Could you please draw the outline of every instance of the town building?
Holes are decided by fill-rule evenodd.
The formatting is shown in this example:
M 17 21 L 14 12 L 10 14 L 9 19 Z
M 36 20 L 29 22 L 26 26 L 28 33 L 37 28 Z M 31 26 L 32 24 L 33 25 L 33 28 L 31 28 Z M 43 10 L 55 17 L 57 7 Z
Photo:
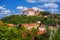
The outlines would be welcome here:
M 31 30 L 32 28 L 36 28 L 35 29 L 39 26 L 41 22 L 39 21 L 35 22 L 37 23 L 31 23 L 27 24 L 27 23 L 21 25 L 24 26 L 26 29 Z

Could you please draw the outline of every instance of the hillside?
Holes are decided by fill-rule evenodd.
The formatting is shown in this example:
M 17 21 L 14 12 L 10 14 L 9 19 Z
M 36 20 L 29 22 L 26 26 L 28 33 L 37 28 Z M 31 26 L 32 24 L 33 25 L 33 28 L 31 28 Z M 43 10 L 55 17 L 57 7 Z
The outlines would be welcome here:
M 49 14 L 47 12 L 41 12 L 39 15 L 36 16 L 26 16 L 26 15 L 10 15 L 10 16 L 8 16 L 1 19 L 0 21 L 0 40 L 60 40 L 60 14 L 54 14 L 53 15 L 50 13 Z M 35 24 L 37 21 L 40 21 L 41 22 L 41 24 L 44 24 L 44 25 Z M 18 25 L 18 24 L 23 24 L 22 26 L 20 25 L 19 26 L 16 26 L 16 24 Z M 7 24 L 10 24 L 10 26 L 8 26 Z M 58 23 L 59 27 L 58 26 L 56 26 Z M 28 26 L 26 26 L 26 22 Z M 14 24 L 13 27 L 12 24 Z M 41 17 L 40 15 L 42 15 Z M 24 27 L 23 25 L 25 25 Z M 38 25 L 38 26 L 37 25 Z M 45 26 L 44 26 L 45 25 Z M 37 26 L 37 27 L 36 27 Z M 31 28 L 32 27 L 32 28 Z
M 11 23 L 16 24 L 29 23 L 34 23 L 38 21 L 41 21 L 42 24 L 49 25 L 53 25 L 60 24 L 60 14 L 54 14 L 47 12 L 42 12 L 42 10 L 38 16 L 29 16 L 27 17 L 26 15 L 22 15 L 18 16 L 19 15 L 13 15 L 6 17 L 2 18 L 1 20 L 5 23 Z M 42 16 L 41 17 L 41 15 L 42 15 Z

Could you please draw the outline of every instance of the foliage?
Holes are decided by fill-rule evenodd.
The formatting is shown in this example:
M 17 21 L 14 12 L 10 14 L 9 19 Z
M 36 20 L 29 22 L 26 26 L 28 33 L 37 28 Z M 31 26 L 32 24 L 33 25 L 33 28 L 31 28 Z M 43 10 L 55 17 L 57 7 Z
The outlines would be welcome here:
M 7 17 L 1 19 L 4 23 L 8 23 L 17 24 L 30 23 L 34 23 L 38 21 L 41 21 L 42 24 L 49 25 L 55 25 L 59 23 L 60 21 L 58 19 L 58 21 L 53 18 L 46 18 L 42 16 L 43 17 L 32 16 L 26 17 L 28 16 L 19 16 L 16 15 Z
M 47 27 L 51 26 L 55 26 L 56 24 L 60 24 L 60 13 L 59 15 L 57 14 L 54 15 L 54 18 L 51 17 L 47 18 L 43 17 L 45 15 L 50 15 L 50 13 L 48 12 L 41 12 L 41 13 L 43 16 L 42 17 L 36 16 L 30 16 L 28 17 L 24 15 L 19 16 L 15 15 L 10 15 L 12 16 L 5 17 L 1 19 L 3 21 L 0 21 L 0 40 L 60 40 L 60 29 L 54 28 L 53 32 L 50 28 Z M 38 29 L 31 28 L 33 29 L 29 30 L 28 30 L 21 26 L 22 27 L 13 26 L 15 27 L 10 27 L 5 24 L 8 23 L 17 24 L 30 23 L 34 23 L 38 21 L 41 21 L 41 23 L 46 25 L 47 26 L 46 29 L 47 32 L 45 34 L 39 35 L 37 33 Z M 54 20 L 57 18 L 59 20 Z
M 45 15 L 50 15 L 51 13 L 50 12 L 42 11 L 41 10 L 40 14 Z
M 6 26 L 2 25 L 0 25 L 0 40 L 56 40 L 60 40 L 60 31 L 58 31 L 59 30 L 55 28 L 54 31 L 54 32 L 50 30 L 52 29 L 49 30 L 48 28 L 46 29 L 48 29 L 46 33 L 41 35 L 38 35 L 37 33 L 38 29 L 34 29 L 34 27 L 32 30 L 28 30 L 23 27 L 19 27 L 19 29 L 17 26 L 11 27 Z M 53 32 L 53 33 L 54 37 L 51 39 L 50 36 L 52 37 L 52 35 L 50 35 L 51 33 L 52 32 Z M 56 29 L 57 31 L 55 31 Z

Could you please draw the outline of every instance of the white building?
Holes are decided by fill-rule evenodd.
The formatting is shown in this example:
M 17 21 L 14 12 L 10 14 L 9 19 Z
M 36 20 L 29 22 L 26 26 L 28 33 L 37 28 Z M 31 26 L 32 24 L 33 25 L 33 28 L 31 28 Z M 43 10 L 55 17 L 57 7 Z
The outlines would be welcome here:
M 36 12 L 34 9 L 30 9 L 30 8 L 26 10 L 23 10 L 23 14 L 29 16 L 34 16 L 35 14 L 35 16 L 39 13 L 38 9 Z

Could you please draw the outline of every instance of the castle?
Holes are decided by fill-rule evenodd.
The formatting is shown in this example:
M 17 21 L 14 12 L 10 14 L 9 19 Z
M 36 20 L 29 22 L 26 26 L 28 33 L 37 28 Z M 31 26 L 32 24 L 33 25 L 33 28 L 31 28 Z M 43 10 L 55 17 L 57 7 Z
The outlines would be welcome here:
M 29 16 L 36 16 L 41 12 L 39 10 L 35 10 L 31 8 L 30 8 L 26 10 L 23 10 L 23 14 Z

